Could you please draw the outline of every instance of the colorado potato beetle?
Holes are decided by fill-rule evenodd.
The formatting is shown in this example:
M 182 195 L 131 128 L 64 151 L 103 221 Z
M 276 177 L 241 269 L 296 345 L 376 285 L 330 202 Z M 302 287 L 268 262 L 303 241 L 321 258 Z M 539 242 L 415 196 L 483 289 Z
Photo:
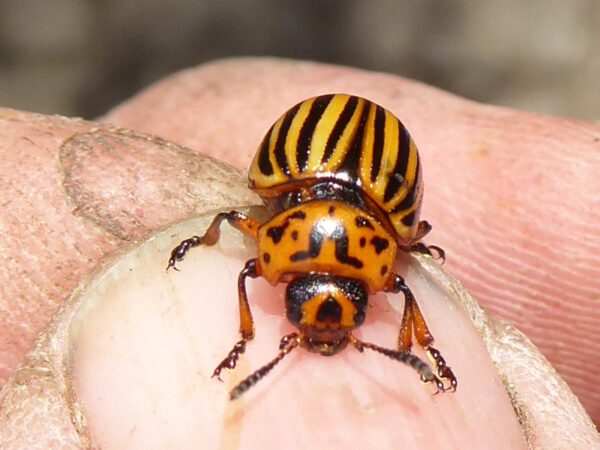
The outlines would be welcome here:
M 423 192 L 421 169 L 417 148 L 405 127 L 391 112 L 368 100 L 353 95 L 335 94 L 311 98 L 292 107 L 275 122 L 265 136 L 249 168 L 249 187 L 260 195 L 272 216 L 263 223 L 236 211 L 217 214 L 203 236 L 194 236 L 181 242 L 171 253 L 167 268 L 173 268 L 189 249 L 201 245 L 214 245 L 219 239 L 221 222 L 225 220 L 233 227 L 256 241 L 258 256 L 247 261 L 238 278 L 240 329 L 241 338 L 214 371 L 213 376 L 219 378 L 223 369 L 234 369 L 239 358 L 254 335 L 254 324 L 246 290 L 246 278 L 264 277 L 270 284 L 287 283 L 285 306 L 287 318 L 299 330 L 281 338 L 277 356 L 237 385 L 230 393 L 230 399 L 236 399 L 262 378 L 294 348 L 301 347 L 323 355 L 334 355 L 350 344 L 360 351 L 369 349 L 411 366 L 425 383 L 434 383 L 439 393 L 447 390 L 441 380 L 446 378 L 452 390 L 456 390 L 458 381 L 438 350 L 432 347 L 433 339 L 412 293 L 402 277 L 391 271 L 398 251 L 445 255 L 441 248 L 419 242 L 432 228 L 426 221 L 419 221 Z M 365 321 L 369 295 L 380 291 L 404 294 L 405 303 L 396 350 L 359 340 L 351 332 Z M 411 353 L 413 332 L 417 342 L 426 352 L 436 366 L 435 374 L 427 363 Z

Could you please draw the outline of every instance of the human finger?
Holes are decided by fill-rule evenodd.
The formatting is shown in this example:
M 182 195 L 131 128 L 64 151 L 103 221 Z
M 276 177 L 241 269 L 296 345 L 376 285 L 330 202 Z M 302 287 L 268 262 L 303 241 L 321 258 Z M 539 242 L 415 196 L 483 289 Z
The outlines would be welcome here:
M 594 275 L 600 262 L 597 240 L 600 230 L 600 179 L 596 176 L 600 163 L 600 127 L 596 124 L 549 117 L 475 103 L 418 83 L 389 75 L 312 63 L 250 58 L 217 62 L 178 74 L 160 83 L 110 113 L 104 120 L 145 131 L 153 130 L 180 143 L 226 160 L 242 169 L 247 167 L 257 143 L 277 116 L 299 101 L 321 93 L 344 92 L 362 95 L 390 109 L 404 122 L 418 145 L 423 162 L 425 193 L 423 214 L 434 226 L 428 240 L 448 250 L 446 269 L 459 278 L 480 302 L 528 334 L 569 383 L 596 421 L 600 420 L 600 390 L 595 388 L 595 374 L 600 368 L 594 343 L 600 340 L 600 329 L 594 325 L 600 318 L 596 304 L 600 294 L 600 279 Z M 214 137 L 206 146 L 206 133 Z

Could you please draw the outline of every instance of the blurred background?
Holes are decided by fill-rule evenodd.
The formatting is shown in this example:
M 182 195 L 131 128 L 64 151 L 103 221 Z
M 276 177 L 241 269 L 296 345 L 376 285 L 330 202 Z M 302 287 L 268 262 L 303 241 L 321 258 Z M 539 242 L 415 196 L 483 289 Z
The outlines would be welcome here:
M 556 115 L 598 121 L 600 116 L 600 1 L 596 0 L 426 0 L 414 1 L 390 0 L 250 0 L 169 0 L 0 0 L 0 105 L 32 111 L 95 118 L 155 81 L 177 70 L 222 57 L 242 55 L 270 55 L 327 62 L 392 73 L 419 80 L 474 100 Z

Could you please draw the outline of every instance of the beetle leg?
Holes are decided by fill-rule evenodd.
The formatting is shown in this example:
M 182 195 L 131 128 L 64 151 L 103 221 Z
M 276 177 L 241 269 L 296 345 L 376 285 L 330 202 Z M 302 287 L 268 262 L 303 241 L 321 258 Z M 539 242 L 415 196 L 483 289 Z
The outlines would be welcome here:
M 453 391 L 456 391 L 457 385 L 457 380 L 451 369 L 446 363 L 440 352 L 432 346 L 434 339 L 429 330 L 418 305 L 408 286 L 404 285 L 403 293 L 405 294 L 406 302 L 405 308 L 410 307 L 412 311 L 412 323 L 415 337 L 420 346 L 426 351 L 431 360 L 435 363 L 438 375 L 442 378 L 449 380 Z
M 240 327 L 239 329 L 242 339 L 236 343 L 225 359 L 220 363 L 214 371 L 212 377 L 216 377 L 220 380 L 220 372 L 226 368 L 231 370 L 235 368 L 240 355 L 244 353 L 246 348 L 246 343 L 254 337 L 254 323 L 249 305 L 245 283 L 247 277 L 258 278 L 261 274 L 257 259 L 254 258 L 247 261 L 244 268 L 240 273 L 238 279 L 239 316 L 240 320 Z
M 426 345 L 428 345 L 434 340 L 426 326 L 418 332 L 415 326 L 414 310 L 415 298 L 412 292 L 406 284 L 401 276 L 394 273 L 393 272 L 383 289 L 387 292 L 392 292 L 396 294 L 400 292 L 404 293 L 404 310 L 402 314 L 402 321 L 400 325 L 400 332 L 398 335 L 398 345 L 397 347 L 399 352 L 410 352 L 412 345 L 412 338 L 413 328 L 415 328 L 415 336 L 422 347 L 427 339 Z M 423 325 L 426 323 L 423 321 Z
M 432 371 L 428 364 L 415 355 L 414 355 L 408 350 L 399 350 L 397 351 L 381 347 L 374 344 L 361 341 L 350 334 L 349 339 L 350 343 L 358 350 L 362 353 L 366 347 L 367 348 L 380 353 L 392 359 L 405 363 L 414 369 L 419 373 L 421 381 L 425 383 L 433 383 L 437 386 L 437 391 L 434 395 L 445 390 L 443 383 Z
M 412 335 L 413 331 L 418 344 L 426 351 L 431 360 L 435 363 L 437 372 L 440 378 L 449 380 L 452 388 L 455 392 L 457 385 L 457 380 L 451 369 L 446 363 L 440 352 L 432 346 L 434 339 L 429 330 L 412 292 L 405 283 L 403 278 L 396 274 L 392 274 L 387 283 L 385 289 L 386 291 L 395 293 L 402 292 L 405 298 L 405 305 L 399 334 L 397 347 L 399 352 L 410 352 L 412 345 Z
M 432 227 L 426 220 L 421 220 L 418 224 L 415 236 L 412 242 L 416 242 L 420 240 L 431 231 Z
M 427 221 L 424 220 L 419 222 L 414 238 L 406 245 L 400 247 L 405 251 L 425 254 L 433 257 L 436 259 L 441 259 L 443 264 L 445 260 L 445 251 L 441 247 L 434 245 L 427 245 L 419 241 L 431 231 L 432 227 Z
M 295 332 L 282 337 L 279 347 L 279 352 L 275 358 L 239 383 L 230 393 L 230 400 L 234 400 L 238 398 L 264 377 L 289 353 L 295 348 L 299 346 L 304 337 Z
M 178 270 L 175 266 L 176 262 L 182 260 L 189 249 L 200 245 L 206 245 L 211 246 L 217 243 L 220 236 L 220 225 L 223 220 L 227 220 L 230 225 L 247 236 L 256 239 L 260 222 L 245 215 L 237 211 L 231 211 L 227 213 L 223 212 L 216 215 L 203 236 L 193 236 L 183 241 L 172 250 L 168 263 L 167 270 L 172 267 L 176 270 Z
M 419 253 L 431 256 L 435 259 L 441 259 L 443 264 L 445 261 L 445 251 L 441 247 L 434 245 L 427 245 L 421 242 L 417 242 L 412 244 L 411 244 L 409 248 L 409 252 Z
M 442 378 L 450 381 L 451 387 L 455 393 L 457 387 L 457 379 L 451 369 L 446 363 L 444 358 L 443 358 L 438 350 L 431 346 L 429 346 L 426 350 L 430 358 L 435 362 L 438 375 Z

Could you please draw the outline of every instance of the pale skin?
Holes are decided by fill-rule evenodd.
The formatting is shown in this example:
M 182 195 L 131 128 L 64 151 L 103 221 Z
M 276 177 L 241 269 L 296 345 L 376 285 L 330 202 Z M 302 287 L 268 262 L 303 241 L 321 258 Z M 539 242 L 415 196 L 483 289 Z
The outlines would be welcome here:
M 425 242 L 443 247 L 448 255 L 445 268 L 463 282 L 476 299 L 526 332 L 567 380 L 594 419 L 600 419 L 600 394 L 594 377 L 600 367 L 595 355 L 600 330 L 592 325 L 600 319 L 597 238 L 600 232 L 600 183 L 596 175 L 600 164 L 600 126 L 475 104 L 400 78 L 334 67 L 265 60 L 231 61 L 193 70 L 164 81 L 110 113 L 102 121 L 160 137 L 224 160 L 241 169 L 246 168 L 263 134 L 280 113 L 301 99 L 326 92 L 346 92 L 362 95 L 391 109 L 407 126 L 420 149 L 425 175 L 425 201 L 422 216 L 434 226 Z M 192 413 L 198 423 L 214 424 L 222 446 L 249 448 L 268 432 L 270 442 L 294 443 L 278 433 L 292 423 L 300 443 L 324 442 L 323 421 L 330 423 L 332 443 L 336 433 L 368 426 L 363 437 L 412 446 L 453 445 L 475 435 L 497 437 L 497 448 L 510 441 L 517 449 L 524 441 L 498 378 L 482 383 L 493 370 L 474 331 L 450 321 L 444 311 L 430 307 L 440 300 L 417 298 L 440 349 L 459 378 L 459 391 L 431 397 L 434 387 L 420 384 L 414 372 L 375 354 L 361 354 L 350 348 L 337 358 L 323 358 L 298 349 L 242 400 L 242 406 L 230 407 L 225 400 L 233 382 L 273 358 L 280 336 L 293 330 L 283 319 L 274 325 L 280 292 L 259 281 L 255 284 L 257 337 L 238 374 L 223 374 L 224 384 L 208 377 L 237 339 L 235 279 L 251 249 L 233 259 L 211 260 L 209 269 L 201 263 L 208 253 L 198 249 L 198 257 L 178 263 L 183 272 L 168 275 L 174 283 L 189 275 L 186 286 L 202 299 L 207 283 L 192 284 L 202 270 L 224 292 L 218 303 L 227 305 L 227 314 L 211 311 L 214 318 L 203 323 L 192 353 L 207 351 L 214 363 L 199 363 L 193 372 L 215 407 L 190 411 L 173 402 L 167 416 L 176 424 L 186 423 Z M 0 136 L 3 209 L 1 291 L 2 314 L 0 368 L 4 383 L 58 306 L 78 283 L 104 256 L 130 240 L 202 210 L 251 203 L 254 198 L 233 181 L 214 187 L 222 167 L 189 166 L 189 155 L 175 154 L 183 162 L 177 171 L 165 171 L 161 156 L 172 147 L 156 141 L 140 145 L 140 157 L 123 166 L 145 163 L 145 170 L 119 171 L 119 163 L 131 150 L 129 143 L 115 142 L 111 152 L 92 158 L 82 150 L 74 156 L 62 142 L 75 134 L 89 131 L 95 124 L 2 110 Z M 99 402 L 89 414 L 92 440 L 112 435 L 104 428 L 115 411 Z M 361 337 L 391 348 L 395 340 L 393 324 L 371 324 Z M 164 392 L 164 382 L 151 380 L 159 372 L 127 362 L 127 370 Z M 57 423 L 71 419 L 57 416 L 53 428 L 36 427 L 40 442 L 63 429 Z M 82 375 L 77 383 L 80 394 L 94 392 L 99 384 Z M 206 198 L 188 202 L 190 183 L 204 186 Z M 481 404 L 496 405 L 494 420 L 476 409 Z M 212 307 L 209 302 L 193 307 L 199 317 Z M 152 411 L 134 417 L 141 423 L 151 423 Z M 386 410 L 389 401 L 403 405 L 400 410 Z M 453 346 L 474 349 L 470 354 L 452 350 Z M 0 426 L 0 440 L 10 432 Z M 86 183 L 101 187 L 91 192 Z

